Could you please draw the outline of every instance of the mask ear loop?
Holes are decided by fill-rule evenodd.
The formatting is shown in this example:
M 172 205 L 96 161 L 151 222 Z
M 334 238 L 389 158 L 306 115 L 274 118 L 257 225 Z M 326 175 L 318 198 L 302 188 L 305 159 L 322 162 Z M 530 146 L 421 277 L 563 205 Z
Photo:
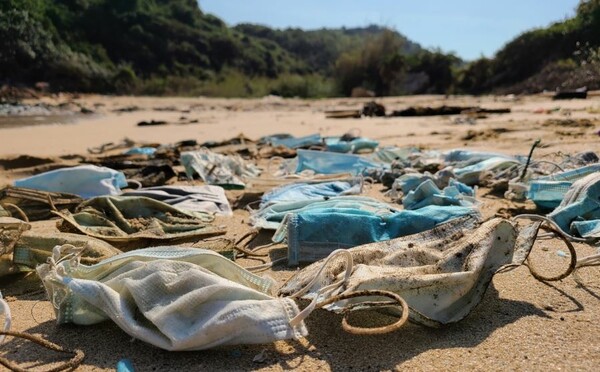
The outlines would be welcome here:
M 310 304 L 290 321 L 291 327 L 296 327 L 311 314 L 314 310 L 339 301 L 357 297 L 374 296 L 388 297 L 394 301 L 363 302 L 349 305 L 344 311 L 344 316 L 342 320 L 342 328 L 346 331 L 353 334 L 366 335 L 381 334 L 394 331 L 402 327 L 408 319 L 409 313 L 409 307 L 405 300 L 397 294 L 387 291 L 372 290 L 358 291 L 342 294 L 335 295 L 321 302 L 318 302 L 321 296 L 326 296 L 343 286 L 348 281 L 353 269 L 353 259 L 351 254 L 346 250 L 341 249 L 332 252 L 322 265 L 315 277 L 304 287 L 289 297 L 294 298 L 298 298 L 307 292 L 317 282 L 321 280 L 324 270 L 332 259 L 337 256 L 341 255 L 345 256 L 347 263 L 344 278 L 318 290 Z M 371 328 L 366 328 L 351 326 L 346 316 L 357 307 L 382 307 L 394 305 L 397 304 L 402 308 L 402 315 L 398 321 L 392 324 L 381 327 Z
M 542 221 L 546 223 L 552 227 L 554 231 L 558 233 L 570 241 L 578 242 L 583 243 L 590 243 L 595 239 L 589 239 L 576 237 L 571 235 L 566 232 L 552 220 L 547 217 L 533 214 L 522 214 L 513 217 L 512 220 L 523 219 L 528 219 L 533 220 Z
M 569 236 L 563 232 L 560 228 L 555 228 L 555 223 L 546 217 L 535 215 L 520 215 L 513 217 L 513 221 L 520 218 L 529 218 L 535 220 L 541 220 L 550 224 L 551 226 L 540 225 L 540 228 L 552 233 L 564 242 L 570 253 L 570 263 L 568 268 L 561 274 L 551 277 L 545 277 L 536 271 L 533 266 L 529 263 L 529 259 L 527 257 L 527 262 L 523 264 L 527 266 L 532 276 L 538 280 L 544 282 L 557 281 L 565 278 L 572 274 L 577 267 L 578 262 L 577 259 L 577 254 Z
M 343 312 L 342 327 L 348 333 L 360 335 L 370 335 L 383 334 L 395 331 L 399 329 L 408 321 L 409 313 L 409 308 L 407 302 L 401 297 L 395 293 L 389 291 L 373 290 L 366 290 L 362 291 L 357 291 L 336 295 L 318 304 L 317 307 L 320 308 L 339 301 L 358 297 L 373 296 L 387 297 L 393 300 L 385 302 L 380 301 L 370 302 L 363 302 L 347 305 Z M 362 309 L 367 308 L 384 307 L 398 305 L 402 310 L 402 315 L 396 322 L 385 326 L 372 328 L 355 327 L 350 324 L 347 317 L 350 312 L 354 311 L 354 308 L 359 307 Z
M 292 298 L 298 298 L 308 292 L 313 285 L 322 279 L 324 270 L 332 259 L 338 256 L 344 256 L 346 259 L 346 268 L 344 278 L 331 284 L 319 289 L 311 303 L 290 321 L 290 324 L 293 328 L 297 326 L 313 312 L 317 307 L 319 299 L 322 295 L 327 295 L 344 285 L 348 280 L 353 270 L 353 258 L 350 252 L 343 249 L 339 249 L 332 252 L 323 263 L 321 267 L 317 273 L 309 283 L 298 291 L 289 296 Z

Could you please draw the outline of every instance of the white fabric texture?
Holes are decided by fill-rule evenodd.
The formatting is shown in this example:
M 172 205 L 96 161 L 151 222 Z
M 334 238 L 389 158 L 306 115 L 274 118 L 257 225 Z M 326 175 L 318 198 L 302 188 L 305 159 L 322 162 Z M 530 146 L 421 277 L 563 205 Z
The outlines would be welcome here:
M 201 186 L 163 186 L 144 188 L 132 191 L 128 191 L 123 194 L 125 196 L 142 196 L 158 200 L 182 210 L 192 212 L 206 212 L 229 216 L 234 215 L 222 187 L 210 185 L 203 185 Z
M 94 324 L 109 318 L 131 336 L 166 350 L 175 351 L 208 349 L 220 345 L 265 343 L 304 336 L 308 333 L 303 322 L 293 327 L 290 322 L 300 311 L 292 299 L 275 298 L 268 293 L 273 281 L 254 275 L 236 264 L 213 252 L 201 249 L 169 247 L 160 247 L 135 251 L 113 257 L 93 266 L 82 266 L 73 259 L 39 266 L 38 272 L 54 305 L 59 323 Z

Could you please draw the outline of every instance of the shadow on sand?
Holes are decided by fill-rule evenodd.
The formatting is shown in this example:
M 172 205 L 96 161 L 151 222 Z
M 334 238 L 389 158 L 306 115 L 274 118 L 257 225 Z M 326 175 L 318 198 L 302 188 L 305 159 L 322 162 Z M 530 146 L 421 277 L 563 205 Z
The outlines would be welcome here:
M 84 365 L 113 369 L 119 360 L 126 358 L 131 360 L 136 370 L 244 370 L 270 366 L 279 369 L 289 369 L 327 366 L 333 370 L 351 367 L 361 370 L 376 369 L 392 369 L 399 364 L 431 349 L 470 348 L 477 346 L 496 330 L 527 316 L 549 317 L 544 312 L 529 303 L 499 298 L 497 290 L 491 284 L 482 302 L 464 321 L 438 329 L 409 324 L 397 332 L 374 336 L 359 336 L 346 333 L 340 326 L 341 316 L 322 310 L 315 311 L 306 321 L 310 334 L 304 341 L 283 341 L 266 345 L 243 345 L 223 347 L 210 350 L 193 352 L 166 352 L 132 339 L 111 322 L 90 326 L 56 325 L 54 321 L 46 321 L 26 330 L 29 334 L 45 334 L 49 340 L 69 349 L 80 348 L 86 353 Z M 44 351 L 29 342 L 11 338 L 4 346 L 4 356 L 15 362 L 32 366 L 42 361 L 57 361 L 64 360 L 63 356 Z M 363 325 L 368 326 L 390 320 L 388 316 L 370 312 L 353 319 Z M 261 364 L 253 362 L 254 357 L 265 349 L 266 358 Z M 45 369 L 56 364 L 45 364 Z M 386 358 L 373 358 L 382 355 Z

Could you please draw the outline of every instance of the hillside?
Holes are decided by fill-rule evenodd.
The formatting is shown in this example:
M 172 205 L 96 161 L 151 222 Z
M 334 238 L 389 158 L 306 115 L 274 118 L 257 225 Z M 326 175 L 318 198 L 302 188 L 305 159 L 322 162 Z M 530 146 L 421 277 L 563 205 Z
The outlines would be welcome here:
M 568 89 L 586 86 L 591 89 L 600 89 L 600 0 L 584 0 L 579 4 L 574 17 L 553 24 L 548 27 L 531 30 L 521 34 L 501 48 L 492 59 L 482 59 L 472 62 L 462 73 L 458 86 L 462 91 L 478 93 L 494 91 L 502 93 L 535 93 L 543 90 Z
M 354 28 L 307 30 L 295 29 L 272 29 L 261 25 L 243 24 L 230 27 L 217 17 L 203 12 L 195 0 L 5 0 L 0 3 L 0 85 L 29 86 L 44 81 L 51 91 L 71 91 L 128 94 L 233 96 L 246 97 L 274 94 L 285 96 L 316 97 L 349 95 L 354 88 L 361 87 L 381 96 L 428 93 L 533 93 L 544 89 L 573 88 L 585 85 L 592 89 L 600 89 L 600 0 L 581 1 L 574 18 L 523 33 L 500 49 L 495 56 L 466 63 L 454 55 L 438 50 L 425 49 L 393 30 L 377 26 Z
M 386 30 L 375 26 L 359 29 L 301 31 L 296 29 L 272 30 L 261 26 L 245 25 L 229 28 L 219 18 L 202 12 L 195 0 L 138 0 L 125 2 L 117 0 L 6 0 L 0 4 L 0 81 L 11 84 L 33 84 L 41 81 L 49 83 L 52 90 L 72 90 L 88 92 L 126 92 L 158 94 L 198 93 L 243 95 L 268 94 L 268 91 L 254 92 L 253 85 L 262 85 L 262 89 L 293 88 L 299 76 L 320 80 L 331 75 L 337 58 L 344 52 Z M 397 33 L 398 40 L 402 40 L 405 52 L 417 52 L 421 48 Z

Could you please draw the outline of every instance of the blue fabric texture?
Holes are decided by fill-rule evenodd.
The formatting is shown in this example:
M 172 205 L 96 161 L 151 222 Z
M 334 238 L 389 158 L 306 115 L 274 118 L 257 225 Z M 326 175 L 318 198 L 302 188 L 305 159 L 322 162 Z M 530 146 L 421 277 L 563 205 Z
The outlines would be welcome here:
M 355 175 L 360 175 L 367 172 L 370 169 L 389 169 L 389 164 L 382 163 L 373 161 L 355 154 L 345 154 L 330 152 L 307 150 L 297 150 L 296 174 L 308 170 L 323 174 L 348 173 Z
M 553 174 L 549 176 L 541 177 L 530 182 L 527 197 L 535 203 L 539 208 L 546 209 L 555 209 L 560 204 L 568 190 L 574 182 L 585 177 L 590 174 L 600 171 L 600 164 L 595 164 L 575 169 Z
M 472 198 L 464 198 L 464 196 L 474 196 L 474 191 L 470 187 L 451 179 L 448 187 L 440 190 L 431 179 L 427 179 L 419 185 L 416 189 L 411 191 L 403 198 L 402 202 L 406 210 L 416 210 L 431 205 L 445 206 L 460 205 L 464 206 L 473 204 Z
M 380 215 L 391 214 L 400 210 L 388 204 L 372 198 L 359 196 L 340 196 L 338 197 L 321 197 L 318 199 L 308 199 L 296 201 L 282 202 L 271 204 L 266 204 L 252 214 L 250 221 L 255 228 L 272 229 L 278 229 L 281 223 L 288 214 L 311 210 L 323 210 L 333 208 L 347 210 L 364 210 L 374 214 Z
M 570 232 L 573 234 L 578 234 L 582 237 L 587 238 L 600 238 L 600 231 L 595 224 L 600 222 L 600 172 L 595 172 L 575 182 L 566 194 L 562 202 L 554 211 L 546 216 L 552 220 L 566 232 Z
M 63 192 L 78 195 L 84 198 L 90 198 L 98 196 L 113 195 L 118 195 L 122 193 L 120 189 L 127 186 L 125 175 L 121 172 L 105 167 L 100 167 L 93 165 L 82 165 L 74 167 L 58 169 L 15 181 L 13 186 L 52 192 Z
M 317 145 L 321 145 L 322 141 L 320 134 L 312 134 L 307 136 L 301 137 L 296 137 L 278 138 L 274 137 L 272 138 L 268 138 L 267 141 L 273 146 L 282 146 L 293 149 L 312 146 Z
M 337 196 L 359 194 L 361 191 L 361 186 L 359 182 L 336 181 L 331 182 L 315 183 L 298 183 L 287 185 L 273 189 L 262 196 L 261 201 L 261 206 L 280 202 L 297 201 L 315 199 L 321 199 L 324 197 L 333 197 Z
M 379 145 L 379 142 L 366 138 L 361 137 L 353 139 L 350 141 L 342 141 L 340 137 L 328 137 L 324 139 L 327 151 L 343 153 L 347 153 L 350 152 L 355 153 L 364 150 L 368 149 L 373 150 Z
M 428 206 L 415 211 L 404 210 L 385 215 L 379 215 L 367 210 L 328 208 L 310 210 L 292 214 L 287 217 L 285 224 L 275 236 L 276 241 L 285 233 L 287 234 L 288 254 L 288 261 L 290 265 L 295 265 L 301 262 L 312 262 L 327 256 L 336 249 L 353 247 L 363 244 L 386 240 L 417 233 L 430 229 L 443 222 L 459 217 L 469 215 L 480 217 L 479 213 L 475 208 L 452 206 Z

